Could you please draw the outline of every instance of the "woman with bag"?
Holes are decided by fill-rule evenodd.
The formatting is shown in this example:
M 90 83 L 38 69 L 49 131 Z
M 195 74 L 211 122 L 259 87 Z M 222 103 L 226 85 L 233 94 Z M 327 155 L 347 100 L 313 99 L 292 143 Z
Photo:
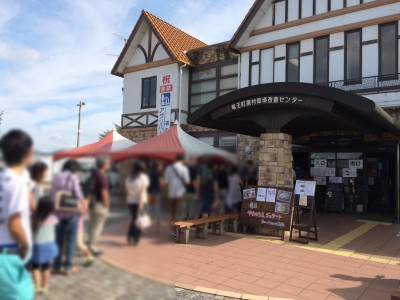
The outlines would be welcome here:
M 147 189 L 149 185 L 149 180 L 148 175 L 144 173 L 144 169 L 143 165 L 139 162 L 135 162 L 132 167 L 131 174 L 126 178 L 125 185 L 127 193 L 127 202 L 128 206 L 131 216 L 131 221 L 127 235 L 128 244 L 134 245 L 136 246 L 139 242 L 142 231 L 144 228 L 149 226 L 149 217 L 145 213 L 144 208 L 147 203 L 148 197 Z
M 69 159 L 63 166 L 62 172 L 56 175 L 53 181 L 52 192 L 53 199 L 55 200 L 56 214 L 59 220 L 56 230 L 56 239 L 58 247 L 60 250 L 58 255 L 54 261 L 53 268 L 53 273 L 61 273 L 65 275 L 69 275 L 76 272 L 76 270 L 73 266 L 73 261 L 75 253 L 78 225 L 80 214 L 84 214 L 84 208 L 87 206 L 83 204 L 85 200 L 82 191 L 77 172 L 79 171 L 80 167 L 79 163 L 75 160 Z M 65 261 L 62 263 L 63 253 L 62 249 L 65 249 Z

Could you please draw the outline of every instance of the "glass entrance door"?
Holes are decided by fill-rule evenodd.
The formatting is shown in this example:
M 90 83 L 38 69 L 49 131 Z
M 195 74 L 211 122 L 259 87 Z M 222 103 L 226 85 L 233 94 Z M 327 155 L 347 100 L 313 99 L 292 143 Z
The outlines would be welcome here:
M 366 161 L 366 173 L 368 192 L 367 216 L 376 219 L 389 220 L 395 218 L 395 210 L 396 208 L 394 198 L 395 200 L 395 155 L 390 153 L 368 153 Z

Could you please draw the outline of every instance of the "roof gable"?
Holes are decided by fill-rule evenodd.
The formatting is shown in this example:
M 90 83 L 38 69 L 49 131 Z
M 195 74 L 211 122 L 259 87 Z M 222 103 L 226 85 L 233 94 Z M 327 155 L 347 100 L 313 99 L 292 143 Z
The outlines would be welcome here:
M 171 60 L 187 64 L 192 64 L 185 52 L 194 49 L 206 46 L 205 43 L 184 32 L 178 28 L 172 25 L 148 12 L 143 10 L 132 32 L 116 62 L 111 72 L 114 75 L 123 77 L 123 71 L 129 63 L 136 50 L 141 47 L 139 44 L 148 29 L 155 35 L 170 57 Z M 147 60 L 153 61 L 151 60 L 155 57 L 153 52 L 151 56 L 144 53 Z M 157 45 L 151 52 L 156 51 L 159 45 Z
M 238 51 L 238 44 L 241 44 L 250 37 L 250 35 L 253 30 L 265 15 L 267 13 L 268 9 L 272 4 L 274 0 L 256 0 L 245 17 L 232 38 L 229 42 L 228 47 L 234 50 Z

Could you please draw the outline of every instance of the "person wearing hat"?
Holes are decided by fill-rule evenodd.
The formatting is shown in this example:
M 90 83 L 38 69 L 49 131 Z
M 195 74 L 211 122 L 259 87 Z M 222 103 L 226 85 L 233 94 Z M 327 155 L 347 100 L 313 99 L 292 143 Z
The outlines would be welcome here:
M 96 165 L 97 169 L 94 174 L 94 188 L 91 206 L 89 228 L 89 241 L 88 245 L 94 256 L 98 256 L 102 254 L 96 247 L 96 243 L 102 231 L 108 214 L 109 208 L 109 180 L 107 175 L 107 171 L 110 167 L 110 163 L 108 157 L 100 157 L 96 159 Z

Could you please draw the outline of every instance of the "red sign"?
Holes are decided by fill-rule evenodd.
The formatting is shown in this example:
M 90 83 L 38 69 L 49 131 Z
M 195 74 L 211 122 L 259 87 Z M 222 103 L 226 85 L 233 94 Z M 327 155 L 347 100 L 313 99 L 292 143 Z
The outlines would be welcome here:
M 173 90 L 173 86 L 171 85 L 162 85 L 164 86 L 160 86 L 160 93 L 165 93 L 172 92 Z

